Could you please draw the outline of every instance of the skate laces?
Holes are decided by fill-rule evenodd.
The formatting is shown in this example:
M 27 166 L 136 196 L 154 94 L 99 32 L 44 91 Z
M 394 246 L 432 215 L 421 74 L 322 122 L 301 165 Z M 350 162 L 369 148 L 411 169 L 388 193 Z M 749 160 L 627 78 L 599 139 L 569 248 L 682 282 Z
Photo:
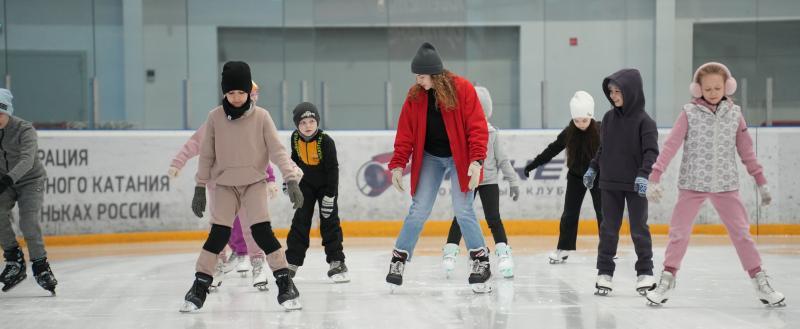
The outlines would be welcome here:
M 760 290 L 765 293 L 770 294 L 774 293 L 775 291 L 771 286 L 768 281 L 768 275 L 764 274 L 760 276 L 757 276 L 757 282 Z
M 404 267 L 404 263 L 401 261 L 395 261 L 390 264 L 390 274 L 393 274 L 402 275 Z
M 674 283 L 674 279 L 671 281 L 667 280 L 662 274 L 662 277 L 659 282 L 655 290 L 656 295 L 657 294 L 662 295 L 668 290 L 669 290 Z
M 479 259 L 473 259 L 472 273 L 482 273 L 488 267 L 489 263 L 488 261 L 482 261 Z
M 341 261 L 332 261 L 330 264 L 329 269 L 331 270 L 336 269 L 340 267 L 342 263 Z
M 6 267 L 2 272 L 2 274 L 0 274 L 0 277 L 4 277 L 12 275 L 16 275 L 21 269 L 21 267 L 18 262 L 6 261 Z

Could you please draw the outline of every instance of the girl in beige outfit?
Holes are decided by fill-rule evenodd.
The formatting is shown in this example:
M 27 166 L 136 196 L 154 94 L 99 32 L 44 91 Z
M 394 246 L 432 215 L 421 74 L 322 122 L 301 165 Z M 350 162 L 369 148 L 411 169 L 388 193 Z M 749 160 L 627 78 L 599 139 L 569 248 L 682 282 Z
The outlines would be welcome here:
M 211 202 L 214 206 L 211 212 L 212 227 L 197 261 L 194 283 L 186 295 L 182 312 L 194 311 L 202 307 L 211 282 L 217 257 L 229 240 L 233 218 L 239 213 L 248 220 L 241 224 L 250 226 L 253 238 L 266 255 L 267 262 L 273 272 L 278 288 L 278 302 L 287 309 L 300 309 L 299 293 L 290 278 L 284 253 L 271 228 L 267 206 L 268 194 L 264 169 L 271 160 L 279 169 L 287 185 L 290 198 L 295 209 L 304 203 L 299 187 L 302 171 L 296 166 L 279 140 L 276 127 L 268 112 L 264 109 L 253 105 L 249 95 L 252 87 L 249 66 L 243 62 L 227 62 L 223 68 L 221 85 L 224 96 L 222 104 L 209 113 L 206 123 L 206 133 L 201 143 L 198 171 L 196 177 L 197 184 L 192 202 L 192 210 L 198 217 L 202 217 L 206 204 L 206 184 L 212 184 L 216 187 Z

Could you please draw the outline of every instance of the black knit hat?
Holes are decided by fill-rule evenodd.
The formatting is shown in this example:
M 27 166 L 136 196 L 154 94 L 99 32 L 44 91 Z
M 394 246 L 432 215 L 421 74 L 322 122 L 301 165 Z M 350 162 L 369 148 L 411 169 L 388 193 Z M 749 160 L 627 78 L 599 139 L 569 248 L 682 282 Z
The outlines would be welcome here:
M 297 105 L 293 111 L 293 120 L 296 127 L 299 126 L 300 121 L 306 118 L 314 118 L 319 126 L 320 122 L 320 116 L 318 111 L 314 104 L 308 102 L 304 102 Z
M 442 61 L 438 53 L 433 45 L 427 42 L 426 42 L 421 45 L 411 63 L 411 71 L 416 74 L 425 74 L 430 75 L 443 73 L 444 69 Z
M 231 61 L 224 64 L 222 72 L 221 86 L 223 93 L 226 93 L 233 90 L 242 90 L 249 94 L 252 90 L 252 79 L 249 65 L 247 63 L 240 61 Z

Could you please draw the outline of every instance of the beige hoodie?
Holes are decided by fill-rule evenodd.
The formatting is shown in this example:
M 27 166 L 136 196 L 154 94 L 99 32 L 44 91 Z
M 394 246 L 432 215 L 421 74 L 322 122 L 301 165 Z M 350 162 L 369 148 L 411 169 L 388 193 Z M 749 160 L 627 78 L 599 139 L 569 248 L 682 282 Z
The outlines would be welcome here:
M 210 181 L 222 186 L 243 186 L 265 180 L 266 176 L 264 169 L 270 161 L 276 165 L 282 174 L 285 181 L 300 180 L 302 176 L 302 172 L 291 159 L 284 147 L 280 142 L 276 127 L 268 112 L 263 108 L 256 106 L 251 107 L 243 116 L 235 120 L 228 120 L 221 105 L 209 112 L 206 124 L 206 132 L 201 144 L 198 171 L 195 179 L 199 185 L 204 185 Z

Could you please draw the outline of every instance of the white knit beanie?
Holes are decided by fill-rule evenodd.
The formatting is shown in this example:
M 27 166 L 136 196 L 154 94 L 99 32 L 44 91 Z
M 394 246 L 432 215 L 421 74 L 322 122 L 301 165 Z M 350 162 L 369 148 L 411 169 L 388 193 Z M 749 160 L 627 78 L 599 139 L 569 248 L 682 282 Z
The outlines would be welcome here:
M 578 118 L 594 118 L 594 100 L 592 96 L 588 93 L 582 90 L 576 92 L 572 98 L 570 102 L 570 107 L 571 115 L 573 119 Z

